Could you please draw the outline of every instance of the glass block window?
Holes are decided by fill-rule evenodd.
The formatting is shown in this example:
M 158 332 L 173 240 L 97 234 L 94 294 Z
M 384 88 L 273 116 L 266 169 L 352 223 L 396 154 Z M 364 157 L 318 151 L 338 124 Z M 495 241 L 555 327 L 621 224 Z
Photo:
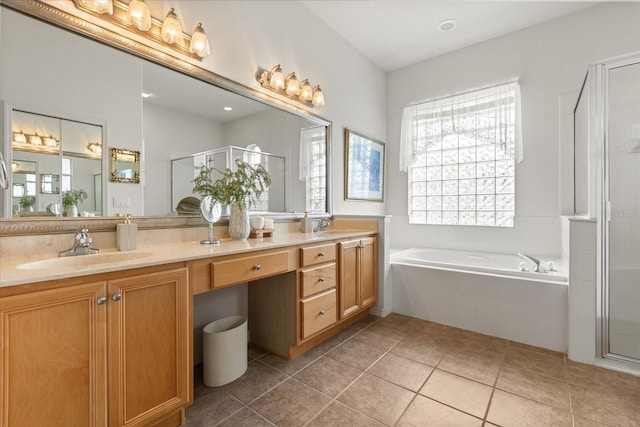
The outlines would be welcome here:
M 70 158 L 62 157 L 61 181 L 61 191 L 63 192 L 70 191 L 72 188 L 71 175 L 72 177 L 72 166 Z
M 400 167 L 408 172 L 409 206 L 409 221 L 413 224 L 435 224 L 513 227 L 515 212 L 515 161 L 520 139 L 519 96 L 518 83 L 510 83 L 425 102 L 405 108 L 403 114 Z
M 300 172 L 299 179 L 305 181 L 306 185 L 306 212 L 324 213 L 327 209 L 327 186 L 326 165 L 327 159 L 326 152 L 326 129 L 323 125 L 314 127 L 301 129 L 300 150 Z

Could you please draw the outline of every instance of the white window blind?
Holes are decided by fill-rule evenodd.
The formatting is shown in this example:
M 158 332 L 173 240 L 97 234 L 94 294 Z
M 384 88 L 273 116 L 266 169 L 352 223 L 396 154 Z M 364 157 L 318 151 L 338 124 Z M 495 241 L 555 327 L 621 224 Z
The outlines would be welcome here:
M 327 182 L 326 171 L 326 128 L 323 126 L 315 126 L 310 128 L 301 129 L 300 140 L 299 173 L 299 179 L 306 182 L 306 212 L 326 212 L 326 186 Z
M 414 224 L 453 224 L 512 227 L 515 214 L 515 160 L 522 161 L 520 105 L 519 87 L 517 81 L 433 100 L 409 106 L 403 110 L 401 136 L 400 169 L 408 173 L 409 207 L 409 221 Z

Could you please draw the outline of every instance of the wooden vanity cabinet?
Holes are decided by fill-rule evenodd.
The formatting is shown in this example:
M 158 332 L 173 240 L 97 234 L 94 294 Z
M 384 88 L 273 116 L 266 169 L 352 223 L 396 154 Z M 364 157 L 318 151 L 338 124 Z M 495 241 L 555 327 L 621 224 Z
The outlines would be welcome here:
M 340 287 L 340 319 L 345 319 L 374 304 L 377 299 L 377 237 L 368 237 L 360 239 L 347 241 L 339 243 Z
M 191 296 L 185 267 L 111 279 L 107 275 L 100 275 L 104 280 L 70 284 L 64 280 L 51 283 L 51 289 L 32 292 L 0 298 L 0 349 L 2 360 L 0 372 L 0 427 L 33 426 L 145 426 L 156 425 L 173 417 L 174 425 L 180 424 L 182 409 L 190 403 L 192 383 L 190 322 L 191 316 Z

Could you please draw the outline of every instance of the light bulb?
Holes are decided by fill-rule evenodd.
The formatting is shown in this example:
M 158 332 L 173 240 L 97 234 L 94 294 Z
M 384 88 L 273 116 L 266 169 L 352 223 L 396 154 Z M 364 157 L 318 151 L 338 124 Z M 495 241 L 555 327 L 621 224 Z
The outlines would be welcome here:
M 297 96 L 300 92 L 300 87 L 297 79 L 295 75 L 295 73 L 292 73 L 287 76 L 286 81 L 286 93 L 290 96 Z
M 300 85 L 300 91 L 299 98 L 304 101 L 311 101 L 313 97 L 313 90 L 310 84 L 309 83 L 308 79 L 304 79 Z
M 42 140 L 40 136 L 39 136 L 36 131 L 35 135 L 31 135 L 28 137 L 28 141 L 30 144 L 37 145 L 42 145 Z
M 206 57 L 210 55 L 210 51 L 209 42 L 201 23 L 199 23 L 194 30 L 191 40 L 190 44 L 189 51 L 194 54 L 201 58 Z
M 87 8 L 99 14 L 105 14 L 113 15 L 113 4 L 112 0 L 80 0 L 81 4 Z
M 144 0 L 132 0 L 128 7 L 127 14 L 127 21 L 141 31 L 148 31 L 151 27 L 151 17 L 149 9 Z
M 26 137 L 22 130 L 19 131 L 21 132 L 13 132 L 13 142 L 20 143 L 26 143 L 27 141 Z
M 314 106 L 321 106 L 325 105 L 325 101 L 323 93 L 321 89 L 319 85 L 314 88 L 312 102 Z
M 58 145 L 58 141 L 50 134 L 50 136 L 49 137 L 45 137 L 43 140 L 44 145 L 50 147 L 55 147 Z
M 272 70 L 270 77 L 270 85 L 273 89 L 280 90 L 285 89 L 285 77 L 279 64 Z
M 165 42 L 171 44 L 175 43 L 182 44 L 182 29 L 175 12 L 173 7 L 167 14 L 165 19 L 163 23 L 161 32 L 162 38 Z

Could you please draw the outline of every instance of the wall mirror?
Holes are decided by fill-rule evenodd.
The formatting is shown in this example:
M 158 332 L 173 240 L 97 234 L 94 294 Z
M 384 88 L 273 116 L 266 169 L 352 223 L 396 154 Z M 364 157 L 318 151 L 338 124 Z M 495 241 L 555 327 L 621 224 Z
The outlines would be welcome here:
M 43 194 L 60 194 L 60 175 L 54 174 L 40 174 L 40 192 Z
M 140 152 L 135 150 L 131 150 L 115 148 L 110 148 L 110 182 L 131 183 L 140 183 Z
M 114 206 L 116 198 L 144 204 L 136 211 L 145 216 L 176 216 L 171 194 L 171 161 L 221 147 L 257 144 L 265 151 L 286 159 L 286 167 L 281 178 L 285 183 L 285 202 L 281 211 L 268 213 L 284 218 L 295 218 L 308 209 L 320 215 L 330 214 L 330 122 L 311 113 L 306 109 L 286 102 L 191 65 L 164 52 L 152 50 L 90 22 L 81 19 L 48 3 L 25 0 L 2 5 L 0 42 L 7 71 L 0 76 L 0 84 L 5 102 L 39 107 L 29 111 L 59 111 L 93 118 L 105 128 L 104 147 L 124 147 L 141 152 L 140 185 L 123 186 L 110 180 L 110 173 L 93 172 L 90 184 L 94 194 L 101 193 L 101 197 L 90 200 L 92 213 L 102 207 L 102 215 L 110 216 L 123 210 Z M 74 86 L 60 96 L 33 93 L 28 100 L 23 100 L 25 94 L 11 88 L 24 87 L 26 81 L 42 83 L 41 89 L 46 91 L 69 80 L 67 73 L 76 71 L 80 64 L 91 63 L 87 57 L 99 56 L 110 63 L 109 69 L 78 74 L 68 83 Z M 49 67 L 28 67 L 29 58 L 38 58 L 42 52 L 51 52 Z M 65 191 L 65 174 L 60 172 L 61 193 Z M 2 209 L 4 218 L 10 218 L 11 209 L 6 206 Z M 11 150 L 4 147 L 6 161 L 12 161 Z M 3 204 L 12 204 L 11 198 L 5 194 Z M 101 185 L 97 185 L 96 176 L 101 176 Z M 142 92 L 150 96 L 143 99 Z M 314 201 L 309 209 L 309 199 Z

